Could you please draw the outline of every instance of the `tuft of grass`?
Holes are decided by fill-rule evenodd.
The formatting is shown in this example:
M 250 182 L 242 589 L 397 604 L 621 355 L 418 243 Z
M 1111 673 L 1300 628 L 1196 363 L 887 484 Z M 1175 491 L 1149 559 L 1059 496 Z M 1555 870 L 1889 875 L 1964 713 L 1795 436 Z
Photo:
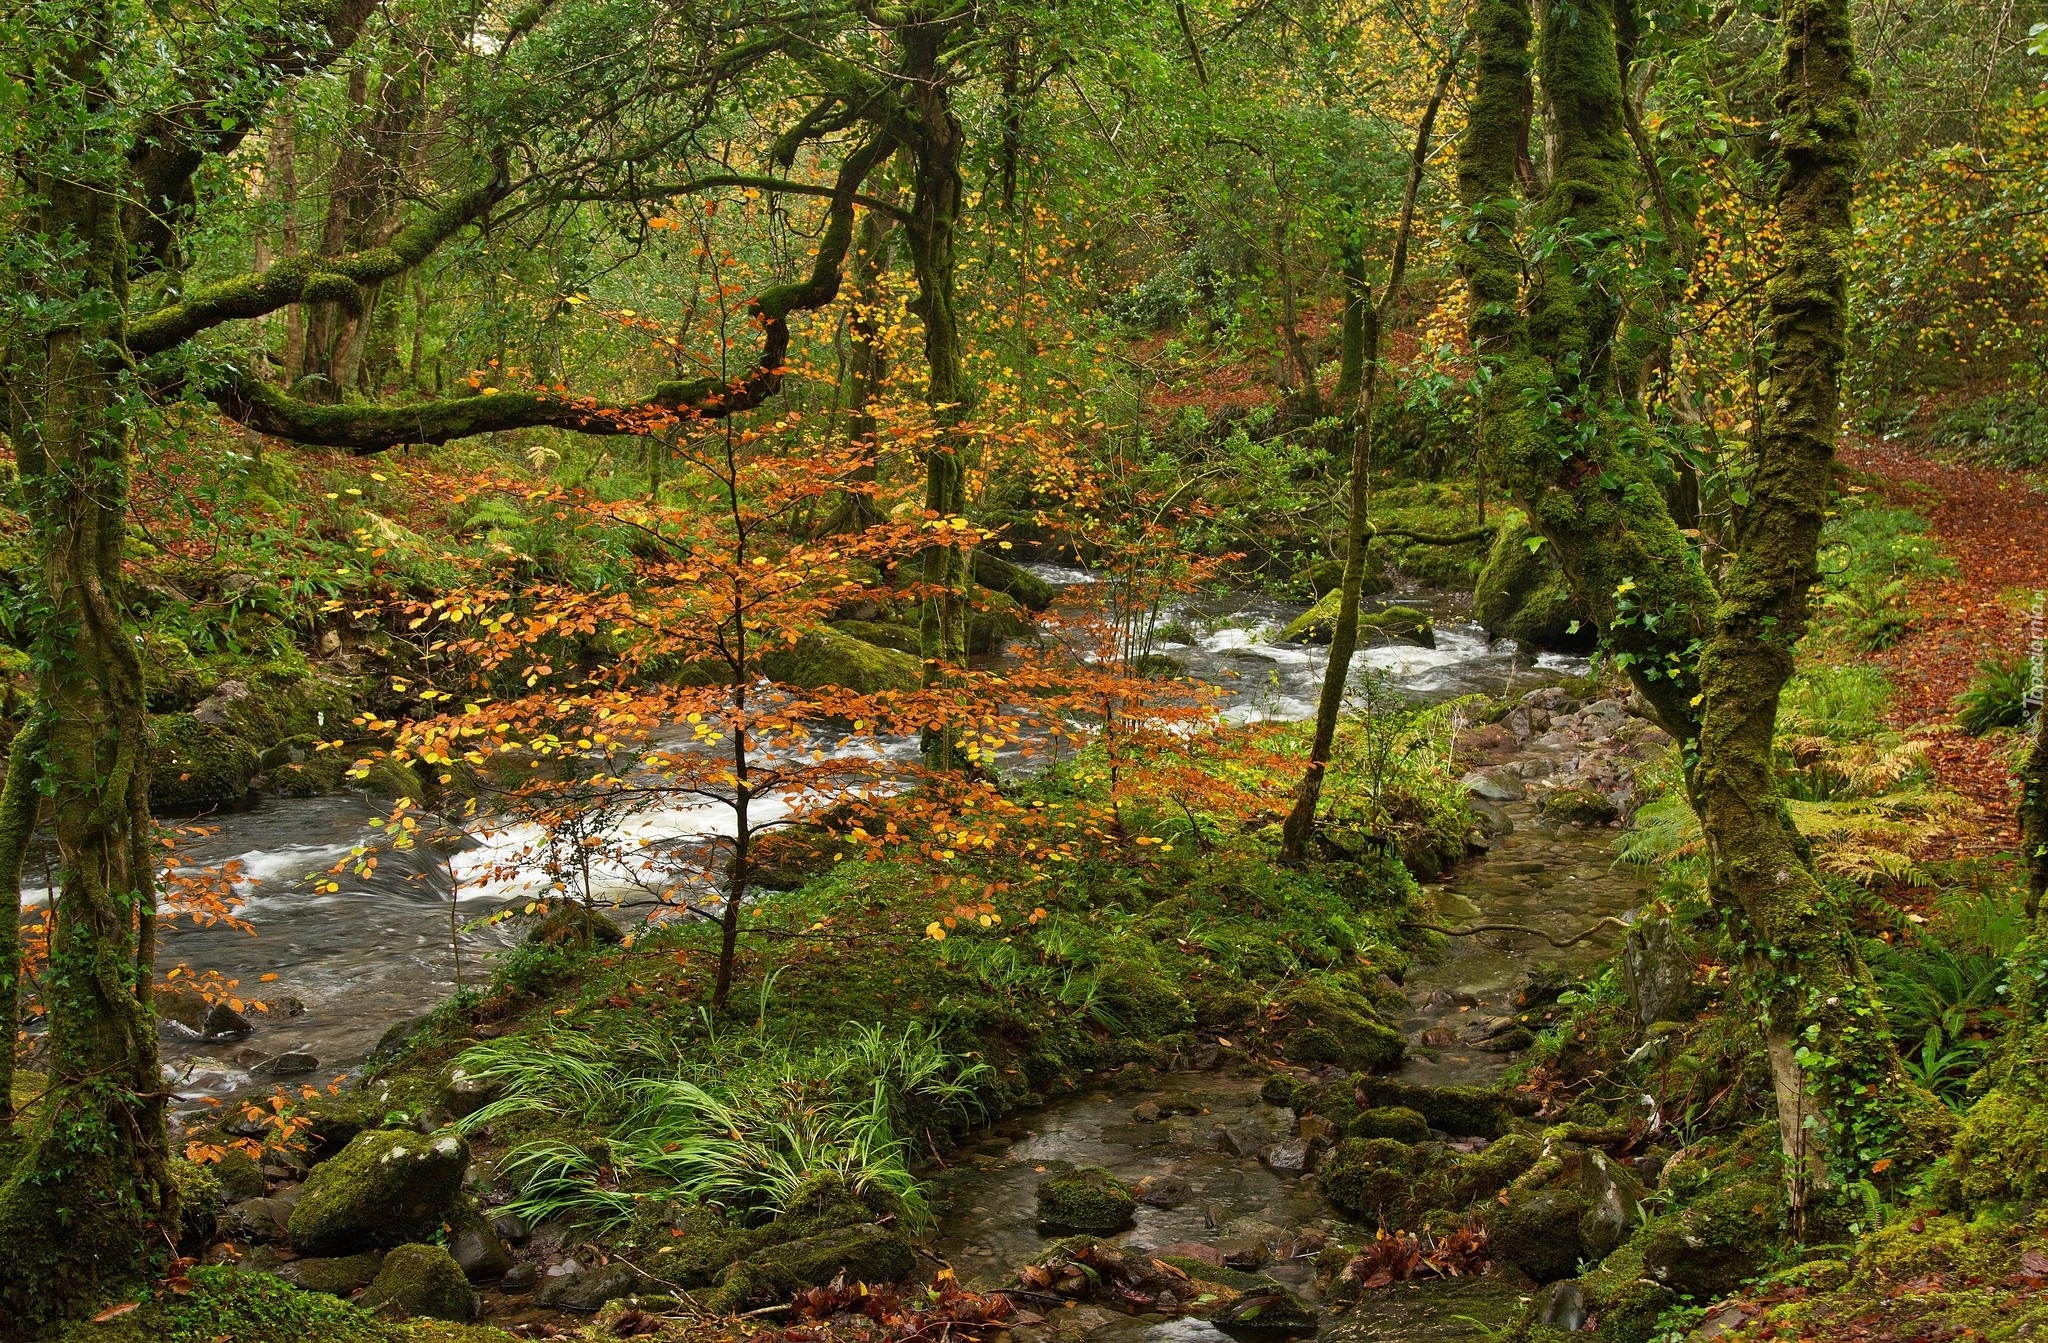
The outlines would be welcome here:
M 565 1216 L 604 1230 L 624 1223 L 645 1198 L 714 1204 L 747 1217 L 771 1217 L 786 1210 L 799 1190 L 822 1175 L 836 1176 L 856 1194 L 880 1192 L 901 1203 L 911 1220 L 922 1221 L 929 1211 L 921 1187 L 910 1171 L 910 1137 L 923 1129 L 963 1124 L 981 1113 L 979 1086 L 990 1073 L 985 1064 L 952 1053 L 931 1029 L 915 1022 L 894 1034 L 877 1025 L 856 1025 L 842 1038 L 804 1049 L 754 1032 L 708 1036 L 685 1058 L 661 1050 L 601 1044 L 573 1030 L 499 1040 L 473 1048 L 456 1060 L 465 1073 L 499 1082 L 504 1094 L 459 1123 L 466 1130 L 521 1117 L 564 1116 L 585 1124 L 610 1122 L 613 1135 L 595 1149 L 548 1136 L 521 1143 L 509 1152 L 502 1166 L 522 1186 L 515 1208 L 537 1219 Z
M 2014 656 L 2007 658 L 1988 658 L 1980 662 L 1970 686 L 1954 699 L 1953 705 L 1959 725 L 1975 736 L 2001 728 L 2015 728 L 2024 725 L 2029 713 L 2028 698 L 2031 688 L 2031 663 L 2026 657 Z

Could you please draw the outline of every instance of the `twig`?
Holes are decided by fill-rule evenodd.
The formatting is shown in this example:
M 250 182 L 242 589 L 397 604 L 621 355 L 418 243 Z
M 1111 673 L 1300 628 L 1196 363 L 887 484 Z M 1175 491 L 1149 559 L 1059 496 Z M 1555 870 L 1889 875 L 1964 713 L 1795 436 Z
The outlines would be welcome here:
M 1626 929 L 1631 925 L 1614 915 L 1601 920 L 1584 931 L 1570 938 L 1561 940 L 1540 929 L 1522 925 L 1504 924 L 1483 924 L 1461 929 L 1454 929 L 1427 922 L 1416 922 L 1412 926 L 1450 936 L 1468 936 L 1486 932 L 1515 932 L 1543 938 L 1555 948 L 1568 948 L 1588 939 L 1609 925 L 1613 925 Z
M 737 1318 L 742 1319 L 758 1318 L 787 1311 L 793 1308 L 789 1302 L 760 1308 L 740 1314 Z

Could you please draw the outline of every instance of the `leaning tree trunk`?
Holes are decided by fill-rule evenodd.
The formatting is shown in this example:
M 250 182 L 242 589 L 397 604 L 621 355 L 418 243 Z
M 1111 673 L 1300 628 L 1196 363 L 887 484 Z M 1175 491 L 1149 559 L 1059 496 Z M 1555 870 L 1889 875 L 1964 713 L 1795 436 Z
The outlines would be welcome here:
M 1394 239 L 1387 287 L 1377 306 L 1371 304 L 1369 287 L 1365 286 L 1357 248 L 1347 248 L 1345 275 L 1353 289 L 1345 314 L 1345 368 L 1352 366 L 1354 306 L 1357 310 L 1355 343 L 1362 374 L 1362 402 L 1352 431 L 1353 449 L 1347 488 L 1348 510 L 1339 606 L 1319 698 L 1309 760 L 1283 828 L 1282 861 L 1294 866 L 1303 862 L 1315 822 L 1357 640 L 1365 558 L 1369 542 L 1368 495 L 1382 334 L 1401 292 L 1417 200 L 1437 117 L 1456 69 L 1461 50 L 1455 47 L 1447 58 L 1420 121 L 1413 144 L 1401 210 Z
M 75 239 L 67 272 L 49 281 L 65 315 L 42 339 L 41 403 L 34 414 L 38 432 L 24 435 L 19 469 L 40 572 L 34 649 L 42 774 L 58 852 L 49 963 L 42 988 L 49 1026 L 49 1082 L 0 1194 L 0 1315 L 24 1333 L 38 1329 L 139 1278 L 176 1209 L 168 1175 L 163 1091 L 150 998 L 156 913 L 149 836 L 144 702 L 140 660 L 123 626 L 119 595 L 127 481 L 128 430 L 119 377 L 126 262 L 119 190 L 68 163 L 39 174 L 33 229 L 43 240 Z M 111 15 L 95 6 L 63 65 L 71 88 L 84 91 L 86 118 L 99 116 L 107 96 L 99 57 L 111 31 Z

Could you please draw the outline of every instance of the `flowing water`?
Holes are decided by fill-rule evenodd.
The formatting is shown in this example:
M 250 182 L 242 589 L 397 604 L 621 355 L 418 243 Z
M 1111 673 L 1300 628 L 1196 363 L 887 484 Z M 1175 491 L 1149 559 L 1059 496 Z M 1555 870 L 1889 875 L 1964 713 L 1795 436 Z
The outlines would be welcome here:
M 206 1042 L 166 1025 L 166 1067 L 183 1109 L 270 1083 L 250 1070 L 262 1057 L 297 1052 L 318 1058 L 320 1081 L 357 1069 L 388 1026 L 429 1009 L 459 985 L 485 981 L 493 958 L 517 941 L 517 925 L 482 923 L 482 916 L 530 898 L 534 884 L 502 877 L 534 837 L 515 825 L 477 832 L 453 855 L 427 847 L 383 853 L 373 873 L 358 876 L 345 861 L 358 847 L 378 845 L 382 807 L 352 794 L 317 798 L 265 800 L 246 810 L 189 821 L 185 857 L 195 865 L 233 862 L 250 932 L 224 926 L 170 928 L 161 939 L 160 963 L 214 971 L 239 982 L 238 993 L 272 1003 L 273 1011 L 248 1013 L 256 1029 L 246 1041 Z M 1279 642 L 1278 631 L 1304 607 L 1260 595 L 1226 594 L 1203 598 L 1169 615 L 1194 638 L 1158 649 L 1224 693 L 1224 717 L 1235 722 L 1309 717 L 1328 656 L 1323 649 Z M 1352 676 L 1371 671 L 1400 693 L 1424 700 L 1524 689 L 1585 668 L 1579 659 L 1521 656 L 1508 640 L 1494 645 L 1460 613 L 1457 598 L 1403 597 L 1436 613 L 1436 649 L 1388 642 L 1359 650 Z M 1544 910 L 1578 903 L 1557 899 L 1560 883 L 1601 884 L 1593 862 L 1575 864 L 1525 821 L 1502 847 L 1520 856 L 1462 868 L 1452 887 L 1511 920 L 1540 920 Z M 1417 978 L 1497 993 L 1520 961 L 1516 949 L 1495 943 L 1460 947 L 1454 960 Z M 707 804 L 636 816 L 632 825 L 652 836 L 698 836 L 730 830 L 729 813 Z M 1446 1050 L 1438 1066 L 1446 1078 L 1493 1066 Z M 1082 570 L 1039 564 L 1039 575 L 1065 587 L 1091 581 Z M 614 894 L 631 884 L 625 873 L 612 873 Z M 908 742 L 883 747 L 887 755 L 911 751 Z

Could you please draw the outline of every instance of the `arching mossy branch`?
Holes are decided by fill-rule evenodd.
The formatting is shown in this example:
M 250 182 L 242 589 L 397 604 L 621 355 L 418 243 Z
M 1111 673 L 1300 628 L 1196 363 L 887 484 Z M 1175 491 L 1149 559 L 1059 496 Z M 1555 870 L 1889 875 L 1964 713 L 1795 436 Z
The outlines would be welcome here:
M 209 390 L 208 395 L 225 414 L 256 431 L 308 445 L 339 448 L 363 456 L 410 444 L 437 445 L 485 433 L 535 427 L 562 428 L 595 435 L 646 435 L 683 419 L 718 419 L 756 408 L 780 391 L 790 336 L 788 319 L 794 312 L 820 309 L 838 295 L 843 262 L 851 243 L 858 185 L 895 147 L 885 133 L 852 152 L 841 167 L 811 273 L 806 279 L 766 289 L 750 303 L 750 313 L 762 330 L 762 353 L 753 366 L 737 379 L 710 378 L 662 383 L 638 401 L 614 403 L 550 392 L 502 391 L 401 406 L 318 405 L 296 400 L 271 385 L 239 374 L 228 377 Z
M 328 301 L 355 304 L 361 286 L 391 279 L 417 266 L 464 226 L 476 221 L 513 189 L 506 169 L 500 163 L 489 181 L 458 194 L 422 219 L 399 231 L 387 245 L 344 257 L 324 257 L 309 253 L 286 259 L 262 271 L 196 287 L 178 301 L 132 321 L 125 334 L 129 353 L 141 357 L 164 352 L 205 330 L 232 320 L 260 317 L 295 303 Z

